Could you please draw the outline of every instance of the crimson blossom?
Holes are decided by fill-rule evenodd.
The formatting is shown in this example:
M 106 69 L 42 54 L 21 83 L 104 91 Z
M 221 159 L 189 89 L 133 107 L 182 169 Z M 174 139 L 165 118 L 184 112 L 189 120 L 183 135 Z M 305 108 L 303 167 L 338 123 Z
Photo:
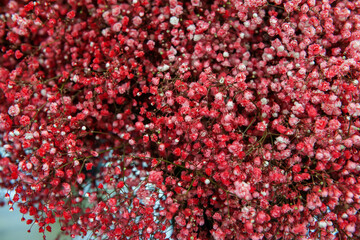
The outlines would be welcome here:
M 17 1 L 12 0 L 0 2 L 0 142 L 7 153 L 0 158 L 0 187 L 6 188 L 9 208 L 17 203 L 30 229 L 35 223 L 44 236 L 58 220 L 64 233 L 74 238 L 91 233 L 92 239 L 165 239 L 168 230 L 172 230 L 172 239 L 253 239 L 360 239 L 360 90 L 360 0 L 354 0 L 190 0 L 59 0 Z

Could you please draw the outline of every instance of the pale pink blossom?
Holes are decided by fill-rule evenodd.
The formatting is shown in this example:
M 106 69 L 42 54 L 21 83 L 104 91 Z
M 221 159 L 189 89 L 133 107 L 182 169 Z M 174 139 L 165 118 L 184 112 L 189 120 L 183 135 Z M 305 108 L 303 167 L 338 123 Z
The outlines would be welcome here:
M 8 108 L 8 113 L 9 115 L 14 117 L 15 116 L 19 115 L 20 111 L 19 105 L 17 104 L 10 106 L 9 110 Z

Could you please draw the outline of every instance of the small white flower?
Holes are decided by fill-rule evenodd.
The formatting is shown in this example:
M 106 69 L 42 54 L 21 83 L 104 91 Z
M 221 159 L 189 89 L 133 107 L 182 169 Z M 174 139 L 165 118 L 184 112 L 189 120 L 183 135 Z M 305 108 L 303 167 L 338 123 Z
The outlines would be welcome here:
M 170 23 L 173 25 L 177 25 L 179 22 L 179 18 L 175 17 L 177 16 L 172 16 L 170 19 Z
M 196 26 L 193 24 L 192 24 L 188 26 L 187 29 L 189 32 L 194 32 L 196 30 Z
M 282 45 L 278 47 L 277 46 L 277 51 L 280 52 L 284 51 L 285 49 L 286 48 Z
M 318 221 L 318 226 L 321 228 L 326 228 L 327 227 L 327 223 L 324 221 L 320 221 L 319 223 Z
M 33 138 L 33 134 L 31 133 L 26 133 L 25 135 L 25 139 L 29 140 Z
M 355 40 L 351 42 L 350 45 L 353 49 L 358 50 L 360 50 L 360 41 L 359 40 Z
M 229 100 L 231 101 L 227 101 L 229 102 L 226 104 L 228 110 L 232 110 L 234 108 L 234 104 L 233 101 Z
M 202 39 L 203 37 L 203 35 L 201 34 L 195 34 L 193 38 L 194 41 L 198 41 Z
M 158 69 L 158 71 L 163 72 L 167 71 L 168 69 L 169 71 L 170 66 L 166 64 L 162 65 L 164 66 L 159 66 Z
M 72 79 L 73 82 L 77 82 L 79 80 L 79 76 L 78 75 L 74 75 Z
M 220 92 L 216 94 L 215 97 L 216 100 L 220 100 L 220 102 L 223 98 L 222 92 L 221 94 Z
M 262 105 L 266 105 L 269 101 L 267 98 L 263 98 L 260 100 Z

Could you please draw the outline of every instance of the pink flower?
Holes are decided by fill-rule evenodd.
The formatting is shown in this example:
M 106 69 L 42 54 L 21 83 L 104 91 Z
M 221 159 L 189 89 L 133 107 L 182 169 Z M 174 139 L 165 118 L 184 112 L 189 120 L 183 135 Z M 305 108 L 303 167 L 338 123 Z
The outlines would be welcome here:
M 76 14 L 75 11 L 71 10 L 73 11 L 71 11 L 67 13 L 67 17 L 70 19 L 73 19 L 74 18 Z
M 279 218 L 281 215 L 281 208 L 278 206 L 276 204 L 270 212 L 271 216 L 274 218 Z
M 22 115 L 24 116 L 21 116 L 20 120 L 20 124 L 23 126 L 26 126 L 30 124 L 30 117 L 26 115 Z
M 141 17 L 137 16 L 135 16 L 132 20 L 133 23 L 137 28 L 140 24 L 141 26 L 142 21 Z
M 50 112 L 52 113 L 56 113 L 58 110 L 58 105 L 55 103 L 51 103 L 50 106 Z
M 8 113 L 9 115 L 14 117 L 15 116 L 19 115 L 20 111 L 19 105 L 17 104 L 10 106 L 9 110 L 8 108 Z
M 212 231 L 212 236 L 213 236 L 215 240 L 224 240 L 226 236 L 226 235 L 219 227 L 216 231 Z
M 312 194 L 308 194 L 307 197 L 307 208 L 312 209 L 310 210 L 315 210 L 313 209 L 317 208 L 321 207 L 322 203 L 318 195 L 317 195 L 313 193 Z
M 201 1 L 199 0 L 191 0 L 191 4 L 195 7 L 197 7 L 201 5 Z
M 256 126 L 256 128 L 257 130 L 262 132 L 266 131 L 267 127 L 267 123 L 263 121 L 261 122 L 259 122 Z
M 240 198 L 248 200 L 251 200 L 252 198 L 251 194 L 250 193 L 250 188 L 251 190 L 250 184 L 243 182 L 237 181 L 233 184 L 235 184 L 235 189 L 234 193 Z
M 353 223 L 349 223 L 346 227 L 345 230 L 350 233 L 354 233 L 356 230 L 356 226 L 354 222 L 351 222 Z
M 314 44 L 310 45 L 308 49 L 309 53 L 309 55 L 317 55 L 321 53 L 322 49 L 322 47 L 318 44 Z
M 347 106 L 347 109 L 350 115 L 351 115 L 355 117 L 360 116 L 360 103 L 356 103 L 352 102 Z
M 248 7 L 256 8 L 261 7 L 265 5 L 266 5 L 266 0 L 245 0 L 244 3 L 245 6 Z
M 270 216 L 265 213 L 264 211 L 261 211 L 257 214 L 256 219 L 256 223 L 261 224 L 270 220 Z
M 148 178 L 150 183 L 159 184 L 161 184 L 163 181 L 163 172 L 157 171 L 151 171 Z

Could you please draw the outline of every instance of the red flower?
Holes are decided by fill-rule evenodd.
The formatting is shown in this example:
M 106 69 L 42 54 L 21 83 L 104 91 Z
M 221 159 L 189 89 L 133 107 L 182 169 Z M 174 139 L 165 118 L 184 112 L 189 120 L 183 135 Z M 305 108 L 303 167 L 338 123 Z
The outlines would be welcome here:
M 321 53 L 322 49 L 322 47 L 318 44 L 313 44 L 311 45 L 310 45 L 308 49 L 310 57 L 312 55 L 317 55 Z
M 74 18 L 76 14 L 75 11 L 71 10 L 73 11 L 71 11 L 67 13 L 67 17 L 70 19 L 73 19 Z
M 358 238 L 360 221 L 356 214 L 359 207 L 359 155 L 360 139 L 359 76 L 360 44 L 358 3 L 354 1 L 275 0 L 269 5 L 266 0 L 220 1 L 120 1 L 45 1 L 5 1 L 0 10 L 0 51 L 0 143 L 5 152 L 0 158 L 0 184 L 15 193 L 6 197 L 11 211 L 17 202 L 23 214 L 29 213 L 41 232 L 51 231 L 51 225 L 61 216 L 62 231 L 74 238 L 91 232 L 94 238 L 164 239 L 171 226 L 173 239 L 243 239 L 318 238 Z

